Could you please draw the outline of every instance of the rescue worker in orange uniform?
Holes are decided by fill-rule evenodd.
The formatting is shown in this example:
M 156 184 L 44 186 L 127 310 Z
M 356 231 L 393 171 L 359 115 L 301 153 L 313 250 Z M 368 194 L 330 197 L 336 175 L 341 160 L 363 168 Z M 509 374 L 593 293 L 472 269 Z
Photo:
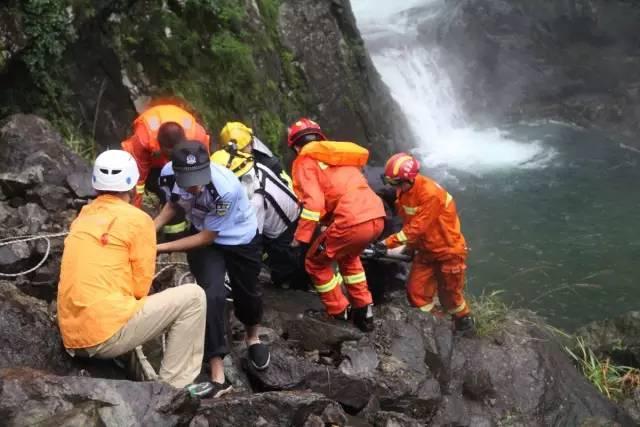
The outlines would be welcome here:
M 368 157 L 368 151 L 354 143 L 328 141 L 318 124 L 306 118 L 302 118 L 289 127 L 288 134 L 288 146 L 296 152 L 297 156 L 293 163 L 292 172 L 294 189 L 303 207 L 292 245 L 310 244 L 305 260 L 305 268 L 311 277 L 329 316 L 344 320 L 351 318 L 356 326 L 366 332 L 373 330 L 372 297 L 368 287 L 360 255 L 365 248 L 378 238 L 384 226 L 385 211 L 381 199 L 372 191 L 361 171 Z M 344 295 L 341 288 L 345 283 L 351 302 Z M 313 239 L 319 223 L 324 225 L 319 235 Z M 339 273 L 334 272 L 334 261 L 338 265 Z
M 162 205 L 166 203 L 165 192 L 160 189 L 159 182 L 161 168 L 169 161 L 173 147 L 177 144 L 187 140 L 194 140 L 203 144 L 208 152 L 210 148 L 210 138 L 205 129 L 198 123 L 193 115 L 178 106 L 170 104 L 164 104 L 151 107 L 138 116 L 133 123 L 134 134 L 121 143 L 122 148 L 133 156 L 139 168 L 140 177 L 136 185 L 136 195 L 133 204 L 138 207 L 142 207 L 142 199 L 145 189 L 157 195 Z M 175 240 L 186 235 L 187 227 L 184 214 L 177 216 L 168 224 L 162 230 L 168 240 Z
M 396 188 L 396 210 L 403 220 L 403 229 L 377 245 L 380 250 L 395 248 L 404 244 L 415 252 L 407 287 L 408 298 L 411 304 L 426 312 L 432 312 L 434 308 L 434 298 L 437 292 L 440 303 L 444 310 L 453 317 L 457 331 L 466 333 L 474 330 L 474 323 L 470 313 L 470 308 L 464 298 L 463 292 L 465 281 L 467 246 L 461 230 L 455 202 L 450 194 L 437 183 L 428 177 L 419 174 L 419 162 L 413 157 L 405 153 L 400 153 L 391 157 L 386 164 L 383 176 L 384 182 Z

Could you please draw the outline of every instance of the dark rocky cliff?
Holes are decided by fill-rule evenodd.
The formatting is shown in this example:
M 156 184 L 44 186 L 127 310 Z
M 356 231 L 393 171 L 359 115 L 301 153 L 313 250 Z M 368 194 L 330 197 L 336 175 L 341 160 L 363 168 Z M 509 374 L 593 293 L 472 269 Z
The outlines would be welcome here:
M 421 28 L 422 43 L 434 43 L 442 47 L 446 66 L 453 79 L 455 87 L 472 117 L 491 122 L 503 119 L 528 120 L 552 118 L 572 122 L 585 127 L 599 127 L 616 135 L 635 136 L 640 129 L 640 36 L 637 30 L 640 19 L 640 2 L 624 0 L 569 0 L 565 1 L 489 0 L 455 0 L 446 2 L 437 18 L 425 20 Z

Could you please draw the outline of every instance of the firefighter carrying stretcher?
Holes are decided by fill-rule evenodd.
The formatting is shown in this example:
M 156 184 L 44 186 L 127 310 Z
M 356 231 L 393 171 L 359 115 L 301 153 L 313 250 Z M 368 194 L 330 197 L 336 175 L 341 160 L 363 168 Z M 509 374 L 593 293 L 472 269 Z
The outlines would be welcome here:
M 361 170 L 368 160 L 368 151 L 353 143 L 328 141 L 318 124 L 306 118 L 301 118 L 288 129 L 288 145 L 297 155 L 292 167 L 292 173 L 294 189 L 303 206 L 292 246 L 311 244 L 306 255 L 305 267 L 312 279 L 328 314 L 334 318 L 346 320 L 351 318 L 356 326 L 365 332 L 373 330 L 372 296 L 368 288 L 365 274 L 360 258 L 361 253 L 367 246 L 378 238 L 383 229 L 385 213 L 382 201 L 369 186 Z M 341 290 L 344 282 L 351 301 L 346 298 Z M 318 224 L 322 225 L 320 234 L 314 238 Z M 334 261 L 338 266 L 338 273 L 334 269 Z
M 405 153 L 398 153 L 391 157 L 386 164 L 382 179 L 385 183 L 394 187 L 396 191 L 396 210 L 403 220 L 403 228 L 376 246 L 382 251 L 404 245 L 415 252 L 407 287 L 409 303 L 425 312 L 434 312 L 435 307 L 434 298 L 437 293 L 441 305 L 446 312 L 453 317 L 456 330 L 462 333 L 470 333 L 474 328 L 474 323 L 470 313 L 470 308 L 464 297 L 465 276 L 467 249 L 466 242 L 462 234 L 455 202 L 450 194 L 437 183 L 429 178 L 419 174 L 419 162 L 413 157 Z

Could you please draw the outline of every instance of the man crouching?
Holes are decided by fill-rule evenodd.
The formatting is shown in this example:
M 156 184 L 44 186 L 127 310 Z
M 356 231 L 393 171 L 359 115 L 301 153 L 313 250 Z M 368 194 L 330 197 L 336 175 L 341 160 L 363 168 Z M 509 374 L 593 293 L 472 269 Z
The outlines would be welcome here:
M 119 356 L 166 332 L 166 347 L 159 372 L 159 380 L 179 388 L 186 387 L 192 395 L 203 397 L 212 394 L 213 386 L 208 382 L 193 384 L 201 369 L 206 316 L 206 301 L 204 291 L 194 283 L 173 288 L 148 296 L 154 274 L 156 253 L 156 233 L 153 221 L 146 213 L 130 204 L 139 174 L 135 160 L 129 153 L 119 150 L 110 150 L 98 155 L 93 169 L 92 184 L 98 195 L 95 201 L 84 207 L 71 226 L 70 232 L 65 241 L 57 300 L 59 325 L 65 347 L 72 356 L 106 359 Z

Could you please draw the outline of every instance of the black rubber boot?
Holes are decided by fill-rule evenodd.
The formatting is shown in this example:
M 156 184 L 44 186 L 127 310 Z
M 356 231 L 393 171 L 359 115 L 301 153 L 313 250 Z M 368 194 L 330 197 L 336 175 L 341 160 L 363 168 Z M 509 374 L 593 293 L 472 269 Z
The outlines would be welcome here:
M 347 321 L 351 318 L 352 312 L 352 310 L 351 305 L 348 305 L 343 312 L 340 313 L 332 316 L 331 317 L 337 320 Z
M 469 315 L 458 318 L 455 318 L 454 322 L 455 326 L 456 334 L 464 336 L 473 336 L 475 333 L 475 322 L 473 318 Z
M 370 332 L 374 330 L 373 304 L 370 304 L 364 307 L 352 309 L 352 316 L 354 325 L 364 332 Z

